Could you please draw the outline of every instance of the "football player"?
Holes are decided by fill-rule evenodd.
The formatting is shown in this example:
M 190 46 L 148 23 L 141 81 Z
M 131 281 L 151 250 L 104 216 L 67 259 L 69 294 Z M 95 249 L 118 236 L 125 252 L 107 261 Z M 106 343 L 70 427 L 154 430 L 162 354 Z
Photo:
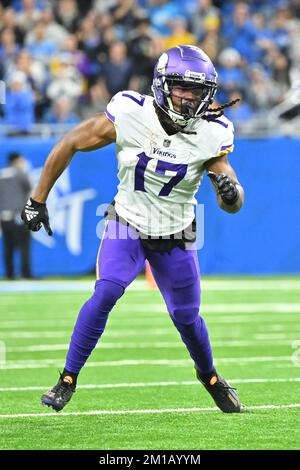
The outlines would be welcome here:
M 198 47 L 181 45 L 163 52 L 155 66 L 152 90 L 154 96 L 144 96 L 132 91 L 123 91 L 116 94 L 107 106 L 106 112 L 83 122 L 65 136 L 53 149 L 48 157 L 38 184 L 21 215 L 30 230 L 37 231 L 43 224 L 48 234 L 52 235 L 46 204 L 47 197 L 55 182 L 77 151 L 92 151 L 116 141 L 119 185 L 117 195 L 107 211 L 105 227 L 97 258 L 97 278 L 93 295 L 82 307 L 73 331 L 64 369 L 57 384 L 42 396 L 42 403 L 59 412 L 67 403 L 75 391 L 78 375 L 104 331 L 109 313 L 128 286 L 142 270 L 147 259 L 171 317 L 194 363 L 197 377 L 223 412 L 236 413 L 241 411 L 240 401 L 235 391 L 218 373 L 214 367 L 211 344 L 204 319 L 199 315 L 200 301 L 200 276 L 195 241 L 194 206 L 196 202 L 195 196 L 205 170 L 211 179 L 220 208 L 230 213 L 236 213 L 243 205 L 244 192 L 226 155 L 233 150 L 233 125 L 223 114 L 223 109 L 234 102 L 215 108 L 211 108 L 217 88 L 217 74 L 209 57 Z

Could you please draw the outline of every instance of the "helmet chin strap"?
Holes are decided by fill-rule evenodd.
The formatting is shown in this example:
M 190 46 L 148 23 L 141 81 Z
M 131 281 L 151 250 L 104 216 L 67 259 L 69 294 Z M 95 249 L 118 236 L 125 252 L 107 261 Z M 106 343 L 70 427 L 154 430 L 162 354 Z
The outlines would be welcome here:
M 190 118 L 185 119 L 181 119 L 176 116 L 177 115 L 170 116 L 170 112 L 169 110 L 168 115 L 174 128 L 178 130 L 178 132 L 181 132 L 187 134 L 197 134 L 195 133 L 197 132 L 193 131 L 186 130 L 187 125 L 194 122 L 194 119 L 188 119 Z
M 182 117 L 180 117 L 176 114 L 175 114 L 171 110 L 167 111 L 168 116 L 169 116 L 173 123 L 174 123 L 178 126 L 182 128 L 183 128 L 189 123 L 190 119 Z

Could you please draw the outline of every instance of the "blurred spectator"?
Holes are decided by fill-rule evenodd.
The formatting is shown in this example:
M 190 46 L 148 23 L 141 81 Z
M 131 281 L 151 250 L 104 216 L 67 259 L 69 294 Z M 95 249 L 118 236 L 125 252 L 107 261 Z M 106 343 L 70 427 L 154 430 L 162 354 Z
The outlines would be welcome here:
M 26 80 L 31 87 L 34 94 L 35 114 L 36 118 L 40 119 L 47 104 L 47 100 L 44 93 L 47 79 L 47 74 L 46 69 L 44 65 L 41 61 L 34 60 L 29 52 L 25 49 L 22 49 L 18 55 L 15 66 L 17 67 L 12 72 L 13 75 L 17 70 L 23 72 L 26 76 Z
M 16 42 L 15 35 L 13 29 L 9 28 L 4 28 L 0 35 L 0 63 L 2 63 L 4 68 L 4 78 L 6 78 L 10 71 L 13 66 L 15 60 L 20 49 L 20 46 Z
M 41 19 L 45 25 L 45 29 L 46 29 L 45 33 L 47 40 L 55 44 L 58 49 L 63 43 L 68 35 L 68 32 L 65 27 L 59 24 L 55 21 L 53 12 L 49 7 L 41 12 Z
M 246 61 L 252 62 L 255 58 L 253 48 L 256 38 L 254 25 L 251 18 L 248 4 L 244 2 L 237 2 L 234 8 L 233 16 L 228 23 L 224 25 L 223 30 L 224 38 L 228 45 L 229 46 L 237 50 Z
M 136 0 L 116 0 L 114 5 L 108 9 L 109 14 L 110 13 L 112 20 L 116 27 L 119 34 L 119 38 L 125 39 L 127 34 L 134 28 L 135 21 L 139 13 L 139 9 L 137 3 L 136 5 Z
M 7 167 L 0 170 L 0 220 L 3 239 L 4 259 L 6 278 L 11 279 L 15 279 L 14 264 L 14 253 L 19 248 L 21 256 L 21 275 L 25 278 L 32 278 L 30 263 L 30 232 L 23 223 L 20 216 L 22 210 L 28 198 L 31 187 L 29 179 L 25 171 L 26 162 L 21 154 L 17 152 L 13 152 L 9 154 Z
M 257 12 L 252 16 L 253 22 L 255 29 L 255 33 L 256 37 L 255 44 L 253 45 L 255 60 L 258 62 L 263 61 L 268 50 L 273 47 L 273 33 L 271 29 L 267 26 L 267 22 L 266 17 L 263 12 Z
M 254 111 L 261 113 L 267 112 L 271 107 L 275 105 L 278 98 L 278 91 L 276 87 L 276 83 L 268 77 L 267 73 L 261 64 L 254 64 L 250 71 L 249 80 L 250 78 L 249 88 L 247 92 L 247 98 L 249 103 Z
M 97 13 L 101 13 L 102 14 L 106 13 L 109 9 L 111 7 L 115 5 L 115 0 L 94 0 L 93 3 L 93 7 Z
M 22 11 L 17 14 L 17 23 L 19 26 L 24 32 L 25 33 L 33 28 L 36 22 L 40 19 L 41 15 L 41 11 L 37 8 L 36 4 L 36 0 L 22 0 L 22 4 L 23 8 Z
M 15 35 L 16 41 L 19 44 L 23 44 L 24 34 L 23 30 L 20 27 L 17 23 L 17 16 L 15 12 L 12 8 L 5 8 L 7 9 L 3 10 L 2 21 L 1 29 L 5 28 L 9 28 L 12 29 Z
M 45 85 L 47 77 L 46 73 L 46 69 L 44 64 L 37 60 L 34 60 L 30 53 L 26 49 L 22 49 L 18 55 L 16 61 L 16 69 L 26 74 L 27 81 L 28 81 L 33 89 L 38 89 L 42 91 Z
M 48 62 L 53 54 L 57 51 L 57 47 L 55 44 L 55 42 L 47 38 L 46 31 L 46 27 L 45 23 L 40 19 L 35 25 L 33 31 L 27 34 L 25 40 L 27 48 L 34 58 L 39 60 L 43 62 Z
M 287 56 L 278 50 L 275 49 L 269 53 L 269 65 L 270 63 L 272 77 L 276 83 L 276 87 L 279 93 L 278 94 L 280 97 L 278 102 L 282 101 L 282 100 L 289 89 L 291 84 L 290 82 L 290 78 L 289 74 L 290 66 L 289 60 Z
M 299 69 L 298 65 L 300 62 L 300 20 L 296 19 L 292 19 L 294 20 L 290 20 L 288 27 L 289 35 L 289 48 L 288 55 L 291 59 L 292 63 Z
M 65 97 L 61 97 L 54 101 L 50 110 L 46 114 L 44 118 L 44 122 L 50 124 L 75 124 L 79 122 L 79 117 L 74 113 L 73 108 L 73 103 L 69 98 Z
M 79 112 L 82 119 L 86 119 L 93 116 L 98 113 L 103 112 L 106 108 L 108 101 L 109 103 L 110 96 L 108 93 L 105 85 L 103 79 L 98 79 L 98 81 L 90 87 L 86 102 L 80 106 Z
M 82 78 L 72 61 L 72 55 L 68 53 L 62 53 L 59 57 L 53 72 L 54 77 L 47 88 L 46 92 L 48 97 L 52 100 L 56 100 L 62 97 L 66 97 L 72 100 L 76 99 L 81 95 L 82 91 L 83 83 Z
M 96 50 L 95 49 L 96 54 L 97 54 L 95 59 L 98 63 L 98 68 L 94 70 L 98 70 L 99 70 L 99 64 L 100 66 L 100 70 L 103 70 L 102 69 L 102 65 L 108 61 L 110 46 L 112 44 L 118 40 L 117 37 L 115 28 L 112 26 L 113 27 L 108 27 L 103 31 L 101 41 Z
M 273 42 L 281 52 L 285 53 L 288 51 L 289 43 L 288 22 L 290 18 L 290 10 L 286 6 L 282 6 L 276 10 L 272 20 Z
M 205 31 L 201 41 L 198 44 L 206 53 L 211 59 L 215 64 L 218 59 L 218 55 L 220 47 L 220 36 L 219 32 L 220 24 L 214 21 L 209 22 L 209 20 L 206 24 Z
M 135 83 L 131 82 L 134 89 L 143 93 L 149 92 L 152 79 L 152 75 L 155 63 L 157 59 L 156 51 L 153 42 L 153 32 L 148 17 L 144 16 L 136 20 L 136 27 L 130 36 L 128 47 L 133 62 L 132 71 Z
M 56 21 L 66 29 L 70 33 L 75 33 L 78 28 L 79 24 L 79 13 L 76 1 L 74 0 L 59 0 L 58 9 L 59 10 L 55 11 L 56 15 Z
M 79 12 L 79 16 L 85 16 L 92 7 L 93 3 L 93 0 L 76 0 Z
M 236 89 L 246 89 L 247 84 L 247 80 L 246 75 L 242 67 L 242 62 L 241 57 L 238 51 L 232 48 L 226 48 L 220 53 L 219 57 L 219 61 L 220 65 L 218 69 L 219 77 L 219 82 L 218 99 L 224 102 L 229 100 L 229 94 Z
M 117 41 L 110 46 L 109 53 L 109 58 L 107 62 L 103 65 L 103 75 L 106 87 L 110 95 L 113 95 L 119 91 L 123 89 L 128 89 L 131 76 L 132 76 L 132 64 L 127 54 L 127 49 L 124 43 L 120 41 Z
M 66 52 L 70 55 L 70 59 L 72 63 L 83 76 L 88 77 L 91 73 L 91 65 L 89 60 L 87 56 L 83 51 L 79 49 L 78 40 L 77 35 L 71 34 L 66 36 L 62 45 L 61 50 L 62 52 Z
M 171 34 L 170 21 L 175 17 L 184 16 L 182 9 L 175 4 L 169 0 L 147 0 L 147 7 L 150 15 L 151 23 L 157 34 L 163 36 L 167 36 Z
M 218 9 L 213 5 L 213 0 L 195 0 L 195 7 L 192 13 L 191 20 L 192 33 L 196 36 L 198 40 L 203 40 L 204 37 L 208 27 L 210 29 L 212 27 L 217 30 L 218 30 L 220 26 L 220 13 Z
M 3 28 L 4 24 L 3 15 L 4 17 L 5 9 L 3 5 L 1 1 L 0 6 L 0 31 Z
M 90 63 L 90 73 L 93 77 L 99 74 L 101 70 L 101 66 L 98 62 L 97 57 L 99 52 L 99 48 L 101 41 L 101 33 L 96 26 L 95 19 L 93 15 L 87 15 L 81 23 L 77 36 L 79 40 L 79 46 L 84 52 L 88 58 Z
M 97 12 L 96 16 L 93 15 L 95 26 L 98 30 L 99 31 L 101 36 L 102 36 L 103 32 L 108 28 L 114 27 L 113 19 L 108 10 L 106 13 L 98 14 Z
M 174 47 L 175 47 L 179 44 L 188 44 L 195 45 L 197 41 L 196 37 L 191 33 L 187 30 L 187 21 L 181 17 L 177 17 L 170 21 L 171 34 L 168 37 L 164 38 L 162 43 L 164 49 L 168 49 Z
M 235 127 L 237 131 L 242 131 L 245 126 L 253 117 L 254 114 L 253 111 L 248 103 L 244 101 L 245 96 L 243 91 L 239 90 L 234 90 L 229 96 L 230 101 L 238 99 L 240 100 L 238 103 L 231 107 L 226 110 L 225 114 L 228 118 L 234 122 Z
M 12 77 L 9 83 L 9 87 L 6 94 L 6 102 L 3 108 L 4 110 L 4 122 L 12 127 L 11 135 L 22 135 L 30 132 L 34 123 L 34 97 L 30 85 L 27 83 L 26 76 L 22 71 L 17 71 Z
M 291 0 L 291 9 L 293 16 L 299 19 L 300 19 L 300 0 Z
M 104 15 L 100 15 L 96 16 L 96 27 L 100 32 L 100 41 L 97 47 L 94 52 L 94 56 L 93 58 L 95 71 L 96 70 L 95 63 L 97 64 L 99 71 L 99 64 L 101 69 L 103 64 L 108 61 L 108 56 L 110 45 L 118 40 L 118 37 L 116 29 L 113 24 L 111 16 L 108 14 Z M 88 55 L 91 57 L 91 54 Z M 98 73 L 95 74 L 98 75 Z

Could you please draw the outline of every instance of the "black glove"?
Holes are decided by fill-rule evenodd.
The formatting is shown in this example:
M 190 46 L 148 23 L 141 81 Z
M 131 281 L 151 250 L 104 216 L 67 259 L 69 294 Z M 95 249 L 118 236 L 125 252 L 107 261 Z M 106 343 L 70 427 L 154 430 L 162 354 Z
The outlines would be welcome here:
M 236 187 L 236 183 L 234 183 L 230 177 L 223 173 L 217 174 L 212 171 L 207 172 L 207 176 L 212 180 L 216 187 L 219 195 L 220 195 L 224 203 L 228 205 L 233 205 L 238 200 L 239 196 L 239 192 Z
M 43 224 L 45 229 L 50 237 L 53 233 L 50 226 L 49 221 L 48 211 L 45 203 L 40 203 L 34 200 L 30 197 L 25 206 L 21 214 L 21 217 L 24 222 L 31 231 L 39 231 Z

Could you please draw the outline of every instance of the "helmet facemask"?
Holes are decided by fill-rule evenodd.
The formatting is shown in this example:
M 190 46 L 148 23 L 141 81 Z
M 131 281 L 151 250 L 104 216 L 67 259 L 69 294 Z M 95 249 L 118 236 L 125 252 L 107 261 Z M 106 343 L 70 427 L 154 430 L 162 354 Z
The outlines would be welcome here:
M 166 79 L 170 93 L 171 102 L 168 102 L 169 106 L 173 112 L 178 113 L 185 119 L 192 119 L 201 117 L 205 112 L 212 101 L 211 98 L 211 94 L 212 88 L 204 84 L 195 83 L 170 79 Z
M 158 84 L 159 88 L 163 95 L 163 105 L 159 107 L 170 116 L 170 118 L 177 124 L 184 126 L 191 120 L 200 118 L 207 110 L 209 106 L 213 101 L 216 90 L 216 83 L 212 82 L 196 80 L 197 79 L 186 79 L 181 76 L 167 76 L 161 76 L 153 86 L 153 91 L 155 92 Z

